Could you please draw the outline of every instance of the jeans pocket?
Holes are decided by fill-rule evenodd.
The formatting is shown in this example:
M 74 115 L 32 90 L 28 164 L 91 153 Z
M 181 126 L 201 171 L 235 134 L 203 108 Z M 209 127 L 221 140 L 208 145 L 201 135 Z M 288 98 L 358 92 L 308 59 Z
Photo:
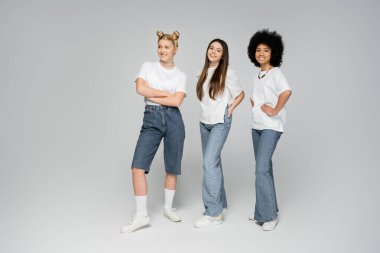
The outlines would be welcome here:
M 231 114 L 228 118 L 227 114 L 227 112 L 224 116 L 224 124 L 226 124 L 230 125 L 232 121 L 232 116 Z
M 224 117 L 224 123 L 229 123 L 227 122 L 231 123 L 232 119 L 232 115 L 228 116 L 228 110 L 230 106 L 228 104 L 225 110 Z
M 143 127 L 146 128 L 157 125 L 160 122 L 156 119 L 156 115 L 154 110 L 149 109 L 145 109 L 144 113 L 143 122 Z

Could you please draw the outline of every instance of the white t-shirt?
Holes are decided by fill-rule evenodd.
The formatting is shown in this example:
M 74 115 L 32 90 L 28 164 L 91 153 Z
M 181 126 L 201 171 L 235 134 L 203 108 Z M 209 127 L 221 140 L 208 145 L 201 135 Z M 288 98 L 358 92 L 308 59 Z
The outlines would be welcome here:
M 145 80 L 149 86 L 149 87 L 160 90 L 167 91 L 173 94 L 179 91 L 186 93 L 186 75 L 178 68 L 176 66 L 172 69 L 167 69 L 162 66 L 159 62 L 144 62 L 136 78 L 141 78 Z M 145 103 L 148 105 L 159 105 L 151 101 L 145 98 Z
M 211 124 L 224 123 L 224 116 L 226 107 L 232 103 L 239 94 L 243 91 L 240 85 L 237 77 L 234 71 L 228 68 L 227 73 L 224 92 L 216 96 L 214 100 L 210 98 L 209 93 L 209 83 L 216 68 L 214 67 L 208 69 L 207 77 L 203 85 L 203 97 L 201 103 L 200 101 L 201 106 L 200 121 L 205 124 Z M 198 76 L 198 80 L 199 79 L 201 71 L 200 71 Z
M 267 115 L 262 111 L 260 107 L 264 104 L 269 104 L 273 109 L 276 105 L 279 97 L 279 95 L 283 92 L 287 90 L 291 90 L 289 86 L 286 78 L 278 67 L 275 67 L 268 71 L 268 72 L 261 80 L 257 76 L 254 78 L 253 91 L 251 98 L 254 103 L 254 107 L 252 109 L 252 128 L 257 130 L 270 129 L 278 131 L 283 133 L 286 117 L 286 110 L 285 105 L 281 110 L 276 116 L 271 117 Z M 267 72 L 265 71 L 260 72 L 260 76 L 264 75 Z

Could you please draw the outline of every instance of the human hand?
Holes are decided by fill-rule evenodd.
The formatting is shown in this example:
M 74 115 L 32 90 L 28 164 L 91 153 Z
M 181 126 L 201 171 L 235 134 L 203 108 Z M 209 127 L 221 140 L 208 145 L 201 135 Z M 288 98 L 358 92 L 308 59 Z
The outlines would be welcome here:
M 277 115 L 277 113 L 270 105 L 266 104 L 265 104 L 261 106 L 261 110 L 269 116 L 272 117 Z
M 230 106 L 227 111 L 227 116 L 230 117 L 232 115 L 234 108 L 231 106 Z

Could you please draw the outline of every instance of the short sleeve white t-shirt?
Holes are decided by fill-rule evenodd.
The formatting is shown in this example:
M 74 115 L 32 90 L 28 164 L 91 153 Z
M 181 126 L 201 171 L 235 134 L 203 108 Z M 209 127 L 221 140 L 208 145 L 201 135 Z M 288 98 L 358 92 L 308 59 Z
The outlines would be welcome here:
M 286 110 L 285 105 L 281 110 L 276 116 L 271 117 L 267 115 L 262 111 L 260 107 L 264 104 L 269 104 L 273 108 L 276 106 L 279 96 L 283 91 L 291 90 L 286 78 L 278 67 L 274 67 L 261 79 L 256 76 L 254 79 L 253 90 L 252 94 L 251 99 L 254 103 L 252 110 L 252 128 L 257 130 L 270 129 L 281 132 L 283 132 L 286 119 Z M 263 71 L 259 74 L 262 76 L 267 72 Z
M 159 62 L 144 62 L 140 70 L 140 71 L 136 77 L 136 79 L 140 78 L 144 79 L 147 84 L 152 88 L 160 90 L 167 91 L 171 93 L 182 92 L 186 94 L 186 75 L 176 66 L 172 69 L 167 69 L 162 66 Z M 145 98 L 145 103 L 148 105 L 159 105 L 151 101 Z
M 239 81 L 234 71 L 228 68 L 227 73 L 224 92 L 215 97 L 215 100 L 211 99 L 209 95 L 209 83 L 214 72 L 216 68 L 208 68 L 207 77 L 203 85 L 203 97 L 201 103 L 200 101 L 201 106 L 200 121 L 205 124 L 211 124 L 224 123 L 224 116 L 226 107 L 232 103 L 239 94 L 243 91 L 239 83 Z

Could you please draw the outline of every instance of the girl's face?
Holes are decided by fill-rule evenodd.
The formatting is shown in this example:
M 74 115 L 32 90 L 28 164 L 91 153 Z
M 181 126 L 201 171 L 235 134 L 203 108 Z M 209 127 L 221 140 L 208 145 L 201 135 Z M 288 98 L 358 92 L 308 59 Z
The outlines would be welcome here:
M 255 57 L 257 61 L 260 65 L 265 65 L 270 64 L 271 52 L 271 48 L 268 46 L 264 44 L 259 44 L 256 49 Z
M 172 41 L 164 39 L 162 39 L 158 41 L 157 53 L 161 61 L 165 63 L 169 63 L 173 62 L 174 55 L 175 55 L 177 50 Z
M 208 50 L 207 54 L 210 65 L 214 65 L 214 66 L 218 65 L 223 55 L 223 49 L 222 45 L 218 42 L 217 43 L 216 41 L 212 43 L 208 49 Z

